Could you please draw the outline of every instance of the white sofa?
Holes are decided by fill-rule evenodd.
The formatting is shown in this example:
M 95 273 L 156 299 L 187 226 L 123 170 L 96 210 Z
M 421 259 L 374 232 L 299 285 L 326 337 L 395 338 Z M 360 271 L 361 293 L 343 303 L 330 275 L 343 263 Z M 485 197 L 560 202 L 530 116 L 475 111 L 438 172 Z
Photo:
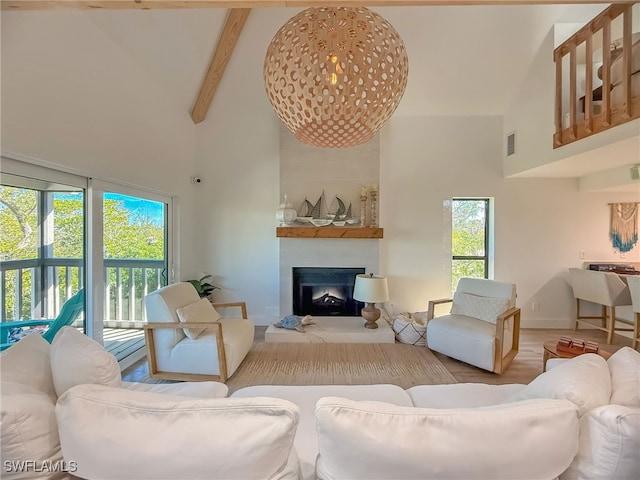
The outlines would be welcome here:
M 626 347 L 606 361 L 597 355 L 585 355 L 559 364 L 527 385 L 503 385 L 467 384 L 420 386 L 404 390 L 393 385 L 347 386 L 255 386 L 243 388 L 226 399 L 227 387 L 215 382 L 152 385 L 123 383 L 114 359 L 96 343 L 67 326 L 50 345 L 37 336 L 26 337 L 1 355 L 2 391 L 0 438 L 2 449 L 3 478 L 79 478 L 106 479 L 135 478 L 280 479 L 495 478 L 628 479 L 640 477 L 640 354 Z

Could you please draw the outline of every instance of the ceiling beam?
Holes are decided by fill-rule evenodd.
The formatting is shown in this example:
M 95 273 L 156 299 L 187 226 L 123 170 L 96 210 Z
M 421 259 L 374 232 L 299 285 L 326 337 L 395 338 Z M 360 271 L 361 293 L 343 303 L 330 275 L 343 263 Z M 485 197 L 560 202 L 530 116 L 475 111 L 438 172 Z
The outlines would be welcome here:
M 296 7 L 303 8 L 313 6 L 365 6 L 370 7 L 393 6 L 492 5 L 561 4 L 601 4 L 603 0 L 327 0 L 316 2 L 309 0 L 1 0 L 1 6 L 3 10 L 36 10 L 60 8 L 93 9 L 178 9 L 201 8 L 249 8 L 272 7 Z M 634 3 L 638 0 L 614 0 L 606 3 Z
M 227 15 L 223 29 L 214 51 L 206 74 L 203 80 L 200 90 L 191 113 L 192 121 L 197 124 L 201 122 L 205 119 L 210 106 L 216 91 L 221 81 L 228 62 L 233 52 L 251 10 L 252 9 L 230 9 Z

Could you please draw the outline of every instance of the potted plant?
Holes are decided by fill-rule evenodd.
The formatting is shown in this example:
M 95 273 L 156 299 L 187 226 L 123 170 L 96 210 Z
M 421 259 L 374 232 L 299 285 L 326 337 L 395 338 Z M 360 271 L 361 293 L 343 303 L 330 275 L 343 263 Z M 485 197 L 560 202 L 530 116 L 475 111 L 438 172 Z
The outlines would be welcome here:
M 209 297 L 215 289 L 219 289 L 221 288 L 210 283 L 206 280 L 212 277 L 212 275 L 205 275 L 198 279 L 188 280 L 188 282 L 192 284 L 201 298 Z

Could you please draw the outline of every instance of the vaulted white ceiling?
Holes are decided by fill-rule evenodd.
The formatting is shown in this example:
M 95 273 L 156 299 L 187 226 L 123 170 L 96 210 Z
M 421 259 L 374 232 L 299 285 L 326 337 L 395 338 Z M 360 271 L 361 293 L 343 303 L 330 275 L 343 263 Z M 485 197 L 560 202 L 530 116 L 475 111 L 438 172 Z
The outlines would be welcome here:
M 61 124 L 87 112 L 102 112 L 92 117 L 97 128 L 136 129 L 145 123 L 160 132 L 174 126 L 171 119 L 160 118 L 158 99 L 179 118 L 179 128 L 185 131 L 198 128 L 189 116 L 226 17 L 226 8 L 175 10 L 81 10 L 3 11 L 1 16 L 2 54 L 2 115 L 4 135 L 6 122 L 30 122 L 53 111 Z M 505 113 L 524 80 L 543 41 L 555 23 L 585 23 L 607 6 L 603 5 L 553 5 L 390 7 L 373 8 L 394 25 L 404 40 L 409 56 L 409 79 L 407 89 L 395 115 L 501 115 Z M 279 27 L 300 9 L 291 8 L 258 8 L 252 10 L 210 109 L 220 108 L 220 97 L 243 88 L 242 102 L 255 102 L 257 108 L 266 108 L 267 102 L 261 75 L 267 45 Z M 101 116 L 112 118 L 120 114 L 124 125 L 101 124 Z

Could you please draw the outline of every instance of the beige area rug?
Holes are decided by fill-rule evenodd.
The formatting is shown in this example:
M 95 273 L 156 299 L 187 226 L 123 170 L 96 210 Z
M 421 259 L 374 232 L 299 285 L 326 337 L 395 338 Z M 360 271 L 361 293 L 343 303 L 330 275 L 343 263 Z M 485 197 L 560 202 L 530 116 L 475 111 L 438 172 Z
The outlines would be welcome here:
M 406 389 L 415 385 L 459 383 L 426 347 L 399 344 L 271 343 L 260 342 L 255 344 L 239 368 L 227 382 L 230 392 L 252 385 L 315 385 L 338 384 L 394 384 Z

